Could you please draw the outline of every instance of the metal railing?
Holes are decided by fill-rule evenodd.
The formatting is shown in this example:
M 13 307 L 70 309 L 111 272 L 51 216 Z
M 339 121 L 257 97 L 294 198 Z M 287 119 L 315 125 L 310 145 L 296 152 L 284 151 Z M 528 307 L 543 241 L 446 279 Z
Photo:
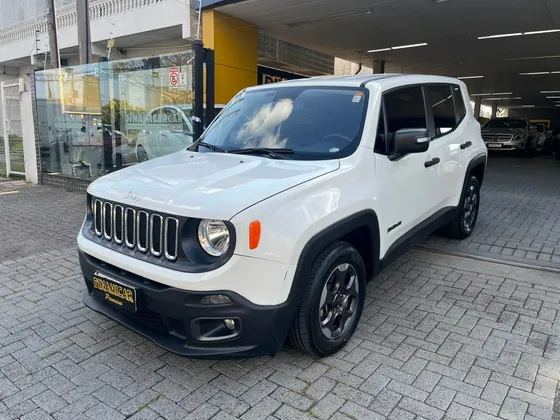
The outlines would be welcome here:
M 89 13 L 91 21 L 115 15 L 131 10 L 140 8 L 163 2 L 168 0 L 92 0 L 89 6 Z M 45 14 L 34 19 L 24 21 L 6 28 L 0 31 L 0 45 L 8 44 L 17 41 L 34 37 L 38 34 L 47 33 L 47 18 Z M 57 19 L 58 29 L 73 26 L 77 25 L 77 17 L 75 4 L 70 4 L 59 9 Z

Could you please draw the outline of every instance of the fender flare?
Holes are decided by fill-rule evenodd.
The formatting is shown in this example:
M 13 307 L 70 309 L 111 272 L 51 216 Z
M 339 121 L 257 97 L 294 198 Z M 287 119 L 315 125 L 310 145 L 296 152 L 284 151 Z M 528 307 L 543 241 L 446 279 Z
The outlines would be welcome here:
M 484 172 L 486 171 L 487 163 L 487 156 L 485 153 L 481 153 L 472 159 L 469 163 L 465 174 L 465 179 L 464 184 L 465 186 L 467 178 L 474 168 L 480 165 L 483 165 L 484 167 L 483 175 L 480 184 L 481 186 L 484 176 Z
M 289 300 L 296 300 L 298 305 L 306 285 L 307 277 L 304 275 L 309 272 L 318 255 L 330 244 L 344 237 L 344 236 L 361 228 L 369 229 L 370 234 L 371 245 L 372 253 L 371 257 L 372 270 L 370 278 L 379 273 L 381 267 L 379 254 L 380 242 L 379 224 L 377 214 L 372 210 L 365 210 L 347 217 L 324 229 L 317 233 L 305 244 L 299 257 L 292 284 L 289 296 Z M 364 255 L 364 260 L 370 256 Z

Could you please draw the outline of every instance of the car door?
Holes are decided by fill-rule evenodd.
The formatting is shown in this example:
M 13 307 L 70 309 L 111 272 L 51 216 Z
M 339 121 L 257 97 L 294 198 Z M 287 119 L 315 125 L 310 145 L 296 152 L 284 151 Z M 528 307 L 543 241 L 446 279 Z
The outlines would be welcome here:
M 382 107 L 375 150 L 377 179 L 380 183 L 380 201 L 382 209 L 382 215 L 380 219 L 381 233 L 386 239 L 383 243 L 382 253 L 386 252 L 391 245 L 413 233 L 416 228 L 436 212 L 436 202 L 438 195 L 438 164 L 439 160 L 438 149 L 431 144 L 426 152 L 410 154 L 396 158 L 393 155 L 392 139 L 397 131 L 403 129 L 417 129 L 428 128 L 428 121 L 423 86 L 409 86 L 394 89 L 383 94 Z
M 426 86 L 426 95 L 428 102 L 428 114 L 433 123 L 433 129 L 431 146 L 438 150 L 441 161 L 439 167 L 439 188 L 437 204 L 438 209 L 450 206 L 456 206 L 462 188 L 466 169 L 465 165 L 468 161 L 469 149 L 472 145 L 468 138 L 468 134 L 461 123 L 466 115 L 466 111 L 460 87 L 456 85 L 442 84 L 431 84 Z

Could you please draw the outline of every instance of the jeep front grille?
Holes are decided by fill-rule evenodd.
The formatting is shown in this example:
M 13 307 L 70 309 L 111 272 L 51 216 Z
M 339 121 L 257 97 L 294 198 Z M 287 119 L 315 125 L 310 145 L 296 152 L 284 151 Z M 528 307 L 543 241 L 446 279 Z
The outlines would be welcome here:
M 92 228 L 96 236 L 112 242 L 118 245 L 138 250 L 143 253 L 150 253 L 156 257 L 162 257 L 174 262 L 178 256 L 179 221 L 177 218 L 132 208 L 95 199 L 92 207 L 93 215 Z

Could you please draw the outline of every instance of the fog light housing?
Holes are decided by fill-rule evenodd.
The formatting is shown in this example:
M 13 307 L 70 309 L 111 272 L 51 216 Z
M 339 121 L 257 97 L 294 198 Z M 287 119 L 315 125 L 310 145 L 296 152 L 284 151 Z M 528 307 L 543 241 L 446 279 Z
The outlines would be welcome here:
M 230 331 L 234 331 L 236 328 L 236 322 L 232 319 L 226 319 L 224 320 L 224 324 Z
M 231 299 L 227 296 L 218 294 L 219 295 L 208 295 L 203 297 L 201 301 L 202 304 L 211 305 L 219 305 L 228 304 L 232 303 Z

